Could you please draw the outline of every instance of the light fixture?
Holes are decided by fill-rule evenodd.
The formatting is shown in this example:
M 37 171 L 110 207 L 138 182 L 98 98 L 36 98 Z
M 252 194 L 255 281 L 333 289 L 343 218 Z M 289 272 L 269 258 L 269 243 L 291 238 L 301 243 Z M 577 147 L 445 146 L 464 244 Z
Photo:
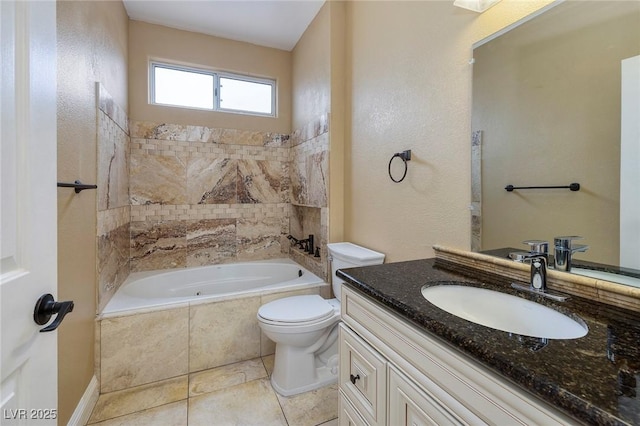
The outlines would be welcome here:
M 500 1 L 501 0 L 455 0 L 453 5 L 480 13 L 485 11 Z

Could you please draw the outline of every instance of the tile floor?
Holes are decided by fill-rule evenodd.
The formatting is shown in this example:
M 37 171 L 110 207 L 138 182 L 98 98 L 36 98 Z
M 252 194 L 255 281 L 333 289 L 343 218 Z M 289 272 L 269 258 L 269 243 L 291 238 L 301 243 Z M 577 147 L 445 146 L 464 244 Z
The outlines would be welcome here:
M 273 367 L 273 355 L 198 372 L 133 388 L 101 395 L 87 424 L 99 426 L 184 426 L 238 425 L 283 426 L 337 426 L 338 400 L 337 384 L 290 397 L 279 396 L 271 387 L 269 377 Z

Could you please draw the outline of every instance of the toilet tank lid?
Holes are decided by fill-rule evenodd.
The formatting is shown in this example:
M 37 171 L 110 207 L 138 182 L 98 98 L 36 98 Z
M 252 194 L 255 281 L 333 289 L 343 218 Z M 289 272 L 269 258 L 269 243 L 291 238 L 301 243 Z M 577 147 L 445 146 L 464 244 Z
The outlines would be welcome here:
M 384 260 L 385 254 L 377 252 L 367 248 L 362 247 L 352 243 L 346 242 L 341 242 L 339 243 L 331 243 L 327 244 L 328 249 L 330 254 L 333 256 L 357 262 L 369 262 L 378 261 L 380 264 Z

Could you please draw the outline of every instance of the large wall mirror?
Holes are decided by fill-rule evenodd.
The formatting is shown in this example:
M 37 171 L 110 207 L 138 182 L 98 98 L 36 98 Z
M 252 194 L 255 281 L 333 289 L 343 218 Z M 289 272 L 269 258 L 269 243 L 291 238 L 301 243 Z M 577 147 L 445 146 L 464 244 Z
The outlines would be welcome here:
M 588 251 L 574 254 L 574 260 L 607 266 L 607 270 L 623 275 L 640 277 L 640 1 L 566 1 L 551 5 L 536 16 L 474 46 L 472 128 L 473 132 L 472 173 L 473 212 L 472 219 L 473 250 L 483 252 L 504 248 L 528 249 L 521 242 L 532 239 L 549 241 L 549 252 L 553 255 L 553 238 L 560 236 L 582 236 L 581 244 L 589 245 Z M 507 191 L 506 186 L 566 186 L 579 182 L 581 190 L 558 189 L 526 189 Z

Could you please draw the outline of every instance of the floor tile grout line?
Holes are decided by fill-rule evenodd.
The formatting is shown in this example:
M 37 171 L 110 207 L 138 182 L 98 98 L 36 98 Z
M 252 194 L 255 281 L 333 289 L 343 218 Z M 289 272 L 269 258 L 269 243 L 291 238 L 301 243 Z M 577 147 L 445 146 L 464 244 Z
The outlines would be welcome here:
M 269 379 L 269 383 L 274 393 L 274 395 L 282 413 L 284 419 L 287 426 L 291 426 L 287 418 L 282 404 L 280 400 L 278 397 L 277 393 L 271 384 L 271 375 L 269 372 L 265 363 L 265 358 L 266 357 L 262 356 L 260 357 L 264 367 L 267 374 L 267 378 Z
M 130 413 L 127 413 L 103 419 L 99 421 L 91 423 L 87 423 L 86 426 L 90 426 L 98 424 L 106 421 L 110 421 L 116 419 L 140 413 L 142 413 L 172 404 L 174 404 L 185 401 L 188 407 L 188 398 L 173 401 L 156 406 L 147 408 L 140 410 L 134 411 Z M 188 415 L 188 408 L 187 412 Z
M 195 382 L 191 372 L 186 375 L 187 388 L 186 397 L 173 401 L 129 413 L 124 413 L 107 419 L 103 419 L 97 422 L 87 423 L 89 425 L 99 424 L 101 422 L 124 417 L 130 415 L 148 412 L 172 404 L 182 403 L 186 404 L 186 417 L 187 425 L 192 413 L 190 408 L 192 399 L 201 395 L 196 395 L 192 396 L 190 391 L 192 386 Z M 284 425 L 289 426 L 291 425 L 290 419 L 288 419 L 284 408 L 287 397 L 280 397 L 273 387 L 270 382 L 271 375 L 267 366 L 267 359 L 273 356 L 273 354 L 266 356 L 259 356 L 260 360 L 259 365 L 263 366 L 263 372 L 267 375 L 223 388 L 218 390 L 227 389 L 231 387 L 248 383 L 258 380 L 268 379 L 271 394 L 275 397 L 284 420 Z M 335 419 L 330 419 L 323 423 L 319 423 L 315 426 L 320 426 Z M 215 367 L 207 370 L 213 370 L 219 367 Z M 246 380 L 246 371 L 244 373 Z M 238 364 L 232 363 L 227 365 Z M 150 384 L 140 385 L 147 386 Z M 241 361 L 237 363 L 247 362 Z M 271 365 L 270 360 L 268 363 Z
M 276 393 L 275 389 L 272 388 L 275 397 L 281 410 L 283 417 L 287 426 L 292 426 L 289 424 L 289 420 L 287 418 L 283 405 L 278 397 L 277 393 Z

